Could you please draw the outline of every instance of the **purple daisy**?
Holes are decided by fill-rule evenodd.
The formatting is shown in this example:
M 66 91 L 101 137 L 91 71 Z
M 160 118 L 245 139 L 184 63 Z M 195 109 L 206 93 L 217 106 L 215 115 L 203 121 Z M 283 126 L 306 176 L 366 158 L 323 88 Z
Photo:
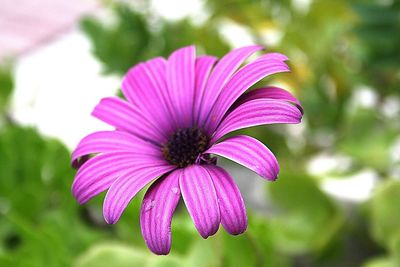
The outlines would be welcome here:
M 122 91 L 127 101 L 114 97 L 108 97 L 101 100 L 92 113 L 95 117 L 117 128 L 112 131 L 95 132 L 82 139 L 72 155 L 72 165 L 79 168 L 72 186 L 73 194 L 81 205 L 98 194 L 108 189 L 103 206 L 104 219 L 110 224 L 116 223 L 131 200 L 145 186 L 152 183 L 144 197 L 140 214 L 141 231 L 149 250 L 157 254 L 168 254 L 171 247 L 171 219 L 181 196 L 201 237 L 206 238 L 216 233 L 221 223 L 227 232 L 233 235 L 243 233 L 247 227 L 247 217 L 244 203 L 238 188 L 230 174 L 216 164 L 215 155 L 224 157 L 251 169 L 263 178 L 272 181 L 277 178 L 279 167 L 277 160 L 271 151 L 259 141 L 249 136 L 239 135 L 219 141 L 227 134 L 239 129 L 260 125 L 282 123 L 300 123 L 302 116 L 302 109 L 298 100 L 288 92 L 278 87 L 269 87 L 246 91 L 250 87 L 268 75 L 290 71 L 285 63 L 287 57 L 278 53 L 263 54 L 248 64 L 240 67 L 248 57 L 263 48 L 259 46 L 247 46 L 232 51 L 218 61 L 215 57 L 206 55 L 197 57 L 194 45 L 176 50 L 168 59 L 158 57 L 132 67 L 123 79 Z

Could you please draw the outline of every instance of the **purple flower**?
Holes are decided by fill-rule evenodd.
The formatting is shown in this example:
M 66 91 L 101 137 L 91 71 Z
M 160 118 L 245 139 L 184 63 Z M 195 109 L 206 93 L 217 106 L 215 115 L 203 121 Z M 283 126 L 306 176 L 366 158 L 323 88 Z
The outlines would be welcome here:
M 252 85 L 271 74 L 290 71 L 285 62 L 287 57 L 278 53 L 267 53 L 240 68 L 244 61 L 255 52 L 262 50 L 262 46 L 249 46 L 233 50 L 218 61 L 215 57 L 207 55 L 196 57 L 194 45 L 176 50 L 167 60 L 159 57 L 137 65 L 129 70 L 122 82 L 122 89 L 127 101 L 114 97 L 103 98 L 94 110 L 92 115 L 113 126 L 117 130 L 96 132 L 83 138 L 72 155 L 72 165 L 79 168 L 72 186 L 73 194 L 81 205 L 98 194 L 108 189 L 103 206 L 104 219 L 111 224 L 116 223 L 131 200 L 145 186 L 152 183 L 143 200 L 140 216 L 141 230 L 147 245 L 155 254 L 168 254 L 171 246 L 171 219 L 181 196 L 201 237 L 206 238 L 216 233 L 220 224 L 231 234 L 236 235 L 244 232 L 247 227 L 246 211 L 239 189 L 228 172 L 216 165 L 215 155 L 227 158 L 252 170 L 264 178 L 272 181 L 277 178 L 279 167 L 277 160 L 271 151 L 259 141 L 249 136 L 239 135 L 218 142 L 223 136 L 236 130 L 259 125 L 281 123 L 300 123 L 302 116 L 302 109 L 298 100 L 287 91 L 276 87 L 267 87 L 246 92 Z

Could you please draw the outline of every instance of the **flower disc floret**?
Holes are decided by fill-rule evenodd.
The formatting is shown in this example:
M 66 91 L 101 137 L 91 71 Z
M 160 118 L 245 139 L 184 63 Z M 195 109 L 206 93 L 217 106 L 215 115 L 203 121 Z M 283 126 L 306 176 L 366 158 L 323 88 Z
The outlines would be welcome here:
M 199 156 L 207 149 L 208 143 L 209 138 L 197 127 L 192 128 L 178 129 L 171 135 L 167 143 L 163 147 L 162 151 L 165 158 L 168 162 L 180 168 L 188 166 L 195 163 Z

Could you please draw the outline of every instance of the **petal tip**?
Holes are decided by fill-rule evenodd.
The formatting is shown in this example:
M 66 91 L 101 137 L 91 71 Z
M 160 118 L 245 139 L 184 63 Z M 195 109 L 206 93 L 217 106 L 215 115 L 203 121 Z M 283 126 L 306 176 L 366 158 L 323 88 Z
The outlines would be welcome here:
M 111 217 L 104 215 L 104 220 L 105 218 L 106 223 L 112 225 L 112 224 L 116 224 L 118 220 L 118 218 L 114 218 L 110 216 Z
M 242 234 L 247 230 L 247 222 L 246 225 L 242 228 L 235 229 L 233 230 L 228 230 L 230 231 L 227 230 L 228 233 L 235 236 Z
M 208 237 L 212 236 L 212 234 L 206 233 L 199 233 L 202 238 L 204 239 L 208 239 Z
M 103 215 L 104 219 L 108 225 L 109 224 L 112 225 L 112 224 L 116 224 L 120 218 L 115 216 L 112 211 L 105 209 L 103 209 Z M 103 205 L 103 208 L 107 206 L 105 205 Z
M 170 246 L 169 248 L 158 250 L 160 249 L 149 248 L 153 253 L 159 256 L 167 256 L 170 252 Z
M 272 182 L 275 182 L 278 178 L 279 175 L 277 174 L 275 175 L 271 178 L 267 178 Z
M 207 238 L 214 235 L 218 232 L 219 228 L 219 224 L 218 227 L 214 227 L 216 228 L 209 230 L 211 231 L 199 231 L 199 233 L 203 239 L 209 239 Z

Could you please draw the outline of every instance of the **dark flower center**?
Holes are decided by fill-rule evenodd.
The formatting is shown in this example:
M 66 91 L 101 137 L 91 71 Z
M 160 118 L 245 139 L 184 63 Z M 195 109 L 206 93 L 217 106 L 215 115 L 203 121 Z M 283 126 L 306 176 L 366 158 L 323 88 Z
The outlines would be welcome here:
M 177 166 L 181 168 L 193 164 L 196 160 L 200 154 L 206 150 L 208 145 L 208 138 L 201 130 L 196 127 L 191 128 L 178 129 L 171 135 L 167 143 L 163 147 L 163 154 L 166 160 L 172 164 Z

